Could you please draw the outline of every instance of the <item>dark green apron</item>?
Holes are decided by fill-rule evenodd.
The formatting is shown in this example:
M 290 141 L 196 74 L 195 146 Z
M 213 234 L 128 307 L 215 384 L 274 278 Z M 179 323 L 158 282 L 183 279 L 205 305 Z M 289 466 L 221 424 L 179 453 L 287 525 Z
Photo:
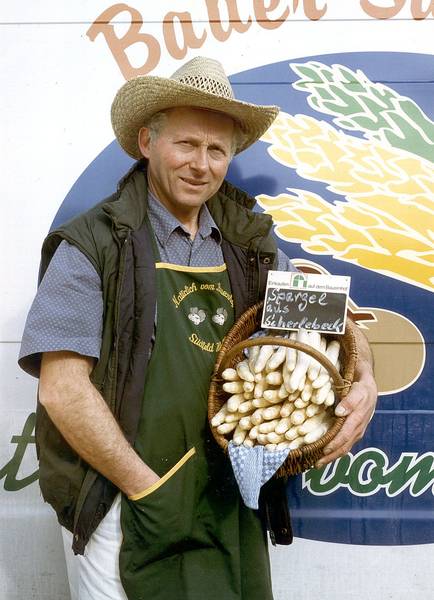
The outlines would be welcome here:
M 120 555 L 121 580 L 129 600 L 272 600 L 271 583 L 266 535 L 256 512 L 246 508 L 240 497 L 229 460 L 213 440 L 207 424 L 207 397 L 210 377 L 221 341 L 233 323 L 233 308 L 226 266 L 199 268 L 157 263 L 157 334 L 147 374 L 142 411 L 135 448 L 139 455 L 162 479 L 149 489 L 133 498 L 122 497 L 121 520 L 123 539 Z

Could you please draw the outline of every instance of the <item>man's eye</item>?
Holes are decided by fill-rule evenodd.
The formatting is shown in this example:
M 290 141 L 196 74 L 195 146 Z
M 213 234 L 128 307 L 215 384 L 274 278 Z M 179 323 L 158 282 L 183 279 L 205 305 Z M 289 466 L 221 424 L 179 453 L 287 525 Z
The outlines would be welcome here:
M 223 149 L 215 147 L 216 148 L 210 148 L 210 154 L 215 158 L 220 159 L 225 157 L 226 155 L 225 151 Z

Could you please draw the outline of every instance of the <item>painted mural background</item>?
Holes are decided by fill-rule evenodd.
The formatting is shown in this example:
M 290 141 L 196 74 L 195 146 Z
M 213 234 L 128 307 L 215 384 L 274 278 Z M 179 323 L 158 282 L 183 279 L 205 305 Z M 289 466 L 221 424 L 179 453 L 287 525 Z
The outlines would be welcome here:
M 434 221 L 434 130 L 430 89 L 421 78 L 420 86 L 407 90 L 395 80 L 426 73 L 432 57 L 401 53 L 371 53 L 326 55 L 276 63 L 231 76 L 236 96 L 251 102 L 278 104 L 282 113 L 259 143 L 236 158 L 230 168 L 229 179 L 256 197 L 260 208 L 272 215 L 280 247 L 303 268 L 314 268 L 351 277 L 352 314 L 372 342 L 381 399 L 365 439 L 346 457 L 321 472 L 312 471 L 290 482 L 295 535 L 312 539 L 359 544 L 412 544 L 434 542 L 431 511 L 433 503 L 434 477 L 434 422 L 429 389 L 432 366 L 434 263 L 433 225 Z M 54 227 L 114 191 L 116 182 L 131 163 L 115 141 L 100 154 L 77 181 L 56 215 Z
M 126 77 L 143 70 L 168 76 L 182 61 L 199 54 L 219 57 L 226 68 L 238 97 L 255 102 L 276 103 L 282 107 L 281 116 L 263 140 L 237 158 L 228 177 L 258 199 L 258 209 L 273 214 L 279 246 L 304 270 L 352 275 L 350 310 L 372 342 L 381 392 L 379 406 L 364 440 L 348 456 L 323 472 L 311 471 L 291 482 L 291 508 L 297 537 L 293 547 L 271 549 L 275 599 L 355 599 L 368 594 L 372 600 L 430 597 L 433 582 L 430 567 L 434 554 L 432 517 L 434 477 L 433 416 L 433 184 L 434 56 L 432 52 L 434 3 L 420 0 L 372 0 L 284 2 L 213 0 L 108 5 L 103 1 L 70 3 L 46 0 L 25 6 L 0 2 L 1 64 L 5 83 L 2 95 L 2 161 L 5 182 L 2 248 L 2 332 L 0 342 L 0 483 L 0 597 L 9 600 L 26 598 L 68 600 L 62 545 L 53 514 L 40 500 L 33 437 L 36 382 L 18 370 L 16 360 L 24 320 L 36 287 L 40 243 L 51 226 L 72 216 L 111 193 L 131 163 L 113 140 L 108 114 L 112 97 Z

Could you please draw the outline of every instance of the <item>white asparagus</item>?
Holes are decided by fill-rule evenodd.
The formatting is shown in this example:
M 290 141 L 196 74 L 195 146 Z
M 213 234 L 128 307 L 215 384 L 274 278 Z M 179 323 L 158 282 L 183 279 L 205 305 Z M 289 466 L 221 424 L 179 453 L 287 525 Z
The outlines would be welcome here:
M 263 395 L 263 393 L 266 388 L 266 384 L 265 377 L 258 382 L 256 384 L 254 390 L 254 397 L 257 398 L 261 398 Z
M 240 404 L 238 408 L 238 412 L 244 415 L 247 413 L 254 411 L 255 408 L 252 400 L 246 400 Z
M 291 441 L 298 437 L 298 430 L 297 426 L 292 426 L 285 434 L 285 439 L 289 441 Z
M 265 446 L 267 450 L 294 449 L 317 440 L 329 429 L 333 421 L 326 409 L 334 404 L 335 398 L 331 379 L 327 370 L 306 353 L 282 346 L 258 345 L 245 352 L 247 358 L 241 361 L 233 368 L 226 368 L 222 374 L 224 391 L 231 395 L 221 409 L 211 420 L 211 424 L 222 435 L 233 433 L 231 437 L 235 444 L 253 448 L 256 443 Z M 300 330 L 291 333 L 290 337 L 322 351 L 333 364 L 339 364 L 340 343 L 336 340 L 332 340 L 327 343 L 327 339 L 316 332 Z
M 254 370 L 255 373 L 258 373 L 264 370 L 267 362 L 273 353 L 274 350 L 272 345 L 262 345 L 255 363 Z
M 322 410 L 322 406 L 321 408 L 320 405 L 310 403 L 306 408 L 306 417 L 310 418 L 319 413 Z
M 279 419 L 273 419 L 275 420 L 266 421 L 258 425 L 258 432 L 263 433 L 267 434 L 274 431 L 276 426 L 279 422 Z
M 253 346 L 249 348 L 248 353 L 248 362 L 251 373 L 255 372 L 254 369 L 257 357 L 259 353 L 260 347 L 258 346 Z
M 312 387 L 311 383 L 308 378 L 307 380 L 306 378 L 305 384 L 300 396 L 303 401 L 309 401 L 311 397 L 312 393 Z
M 316 397 L 316 403 L 319 404 L 323 404 L 328 394 L 331 389 L 331 380 L 329 379 L 321 388 L 317 390 Z
M 278 397 L 282 400 L 288 397 L 289 393 L 284 384 L 283 382 L 278 391 Z
M 280 416 L 283 417 L 289 417 L 290 415 L 295 409 L 293 402 L 286 400 L 282 405 L 280 411 Z
M 262 409 L 262 416 L 264 420 L 272 420 L 280 416 L 281 406 L 279 405 L 275 405 L 267 408 Z
M 334 366 L 337 364 L 340 350 L 340 343 L 336 340 L 331 340 L 327 345 L 327 347 L 325 351 L 325 355 Z M 322 387 L 329 376 L 328 371 L 323 367 L 322 367 L 316 379 L 312 383 L 312 388 L 318 388 Z
M 223 435 L 224 435 L 231 432 L 232 431 L 237 427 L 237 422 L 233 422 L 229 423 L 225 422 L 217 427 L 217 432 Z
M 276 451 L 277 447 L 277 445 L 272 443 L 268 443 L 265 445 L 265 449 L 268 451 Z
M 307 445 L 308 444 L 312 443 L 318 440 L 325 434 L 328 429 L 328 427 L 326 423 L 324 423 L 320 425 L 320 426 L 306 434 L 304 437 L 304 441 Z
M 300 447 L 304 444 L 304 438 L 302 437 L 298 437 L 296 438 L 290 442 L 289 447 L 292 450 L 296 449 Z
M 275 385 L 273 386 L 281 385 L 283 381 L 282 374 L 280 371 L 275 370 L 268 373 L 267 374 L 265 378 L 267 383 L 270 385 Z
M 335 395 L 333 389 L 330 389 L 328 393 L 324 402 L 324 405 L 328 407 L 331 406 L 333 406 L 335 402 Z
M 232 438 L 233 442 L 237 445 L 241 445 L 244 441 L 246 437 L 247 433 L 246 430 L 244 430 L 238 425 L 235 430 Z
M 326 353 L 325 353 L 328 359 L 332 362 L 335 367 L 338 361 L 340 349 L 340 342 L 337 340 L 330 340 L 327 346 Z
M 321 388 L 330 380 L 330 376 L 327 370 L 322 371 L 324 372 L 320 372 L 320 374 L 312 383 L 312 385 L 313 391 Z
M 228 412 L 226 413 L 225 422 L 228 423 L 238 423 L 242 415 L 238 412 L 232 413 Z
M 273 353 L 267 362 L 266 367 L 270 372 L 275 370 L 285 361 L 286 355 L 286 346 L 279 346 Z
M 226 381 L 234 381 L 238 380 L 238 375 L 236 370 L 232 368 L 226 368 L 222 373 L 222 378 Z
M 226 417 L 227 411 L 228 413 L 226 404 L 224 404 L 221 409 L 217 412 L 211 420 L 211 426 L 216 427 L 224 423 Z
M 262 398 L 254 398 L 252 401 L 254 407 L 257 408 L 262 408 L 270 406 L 270 402 L 265 399 L 266 398 L 260 397 Z
M 311 431 L 315 429 L 325 422 L 327 419 L 326 413 L 322 411 L 322 413 L 315 415 L 312 417 L 305 420 L 302 424 L 298 426 L 298 431 L 299 435 L 305 435 Z
M 259 425 L 264 420 L 263 417 L 263 408 L 257 408 L 250 417 L 251 421 L 253 425 Z
M 296 409 L 290 416 L 291 422 L 295 425 L 299 425 L 304 422 L 306 416 L 305 413 L 305 409 Z
M 275 444 L 285 441 L 285 439 L 284 435 L 279 435 L 274 431 L 269 433 L 268 432 L 267 437 L 268 443 Z
M 284 441 L 277 444 L 276 449 L 277 451 L 287 449 L 289 449 L 290 444 L 288 441 Z
M 294 406 L 299 409 L 305 408 L 309 405 L 309 401 L 305 401 L 300 397 L 299 397 L 294 400 Z
M 291 375 L 290 380 L 290 391 L 292 392 L 300 388 L 300 384 L 306 376 L 309 365 L 311 361 L 311 357 L 306 353 L 301 351 L 297 351 L 297 361 L 294 369 Z M 309 344 L 309 336 L 307 330 L 300 329 L 297 335 L 297 339 L 300 343 Z
M 295 348 L 286 347 L 286 356 L 285 363 L 287 371 L 290 373 L 293 371 L 296 365 L 297 356 L 297 352 Z M 291 332 L 289 339 L 293 341 L 297 340 L 297 332 Z
M 251 429 L 253 426 L 250 416 L 245 416 L 240 418 L 239 425 L 240 428 L 247 431 Z
M 223 385 L 223 390 L 231 394 L 236 394 L 244 392 L 243 387 L 243 382 L 241 381 L 228 381 L 230 382 L 225 382 Z
M 258 433 L 258 426 L 255 426 L 251 428 L 248 434 L 249 438 L 256 441 Z
M 226 405 L 229 412 L 237 412 L 239 407 L 242 402 L 244 402 L 244 398 L 243 394 L 233 394 L 227 401 Z
M 249 367 L 248 361 L 247 359 L 240 362 L 236 365 L 236 370 L 239 377 L 241 379 L 248 382 L 253 382 L 254 380 L 254 376 L 251 371 Z
M 327 393 L 329 389 L 330 391 L 330 386 L 328 385 L 329 381 L 330 380 L 326 381 L 322 387 L 314 390 L 310 400 L 310 402 L 314 404 L 321 405 L 324 403 L 325 397 L 321 392 L 322 389 L 326 386 L 327 386 Z
M 304 390 L 305 383 L 307 378 L 305 373 L 300 379 L 299 382 L 297 390 L 301 392 Z
M 290 371 L 287 368 L 285 364 L 282 369 L 282 374 L 283 384 L 288 392 L 288 394 L 292 393 L 291 386 L 290 388 L 291 375 Z
M 307 373 L 307 378 L 311 381 L 315 380 L 318 375 L 321 368 L 321 364 L 317 360 L 312 357 Z M 321 335 L 315 331 L 310 331 L 310 345 L 321 353 Z
M 327 341 L 326 337 L 322 336 L 321 335 L 320 348 L 320 352 L 323 354 L 325 354 L 327 346 Z
M 291 427 L 291 422 L 289 417 L 284 417 L 279 420 L 279 421 L 275 428 L 275 432 L 280 435 L 286 433 Z
M 246 393 L 251 393 L 253 392 L 255 387 L 255 383 L 253 382 L 248 381 L 244 381 L 243 386 L 243 391 Z
M 321 335 L 320 343 L 320 347 L 319 349 L 321 353 L 325 355 L 326 353 L 327 345 L 327 341 L 326 337 L 322 336 Z M 326 368 L 321 365 L 320 364 L 320 368 L 315 379 L 312 376 L 311 381 L 313 381 L 317 378 L 323 374 L 328 372 Z
M 279 390 L 277 389 L 267 389 L 263 391 L 263 396 L 268 402 L 273 403 L 277 403 L 281 401 L 278 394 Z
M 267 434 L 264 434 L 258 433 L 257 438 L 257 442 L 262 445 L 266 445 L 268 442 L 267 438 Z

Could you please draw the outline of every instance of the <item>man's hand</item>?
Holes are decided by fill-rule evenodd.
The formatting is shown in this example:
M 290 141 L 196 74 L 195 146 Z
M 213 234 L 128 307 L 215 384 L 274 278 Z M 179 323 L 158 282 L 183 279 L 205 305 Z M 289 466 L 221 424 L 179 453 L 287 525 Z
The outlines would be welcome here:
M 110 480 L 128 496 L 140 493 L 160 479 L 158 475 L 144 463 L 128 442 L 104 400 L 89 379 L 93 364 L 93 359 L 71 352 L 60 351 L 43 353 L 40 377 L 39 399 L 53 422 L 67 441 L 83 459 Z
M 320 468 L 349 452 L 354 444 L 362 438 L 375 410 L 377 398 L 377 386 L 374 379 L 372 355 L 367 340 L 358 327 L 351 322 L 350 323 L 356 338 L 358 354 L 353 383 L 349 393 L 336 407 L 335 412 L 336 416 L 347 416 L 340 432 L 336 436 L 324 449 L 324 456 L 316 463 L 316 467 Z

